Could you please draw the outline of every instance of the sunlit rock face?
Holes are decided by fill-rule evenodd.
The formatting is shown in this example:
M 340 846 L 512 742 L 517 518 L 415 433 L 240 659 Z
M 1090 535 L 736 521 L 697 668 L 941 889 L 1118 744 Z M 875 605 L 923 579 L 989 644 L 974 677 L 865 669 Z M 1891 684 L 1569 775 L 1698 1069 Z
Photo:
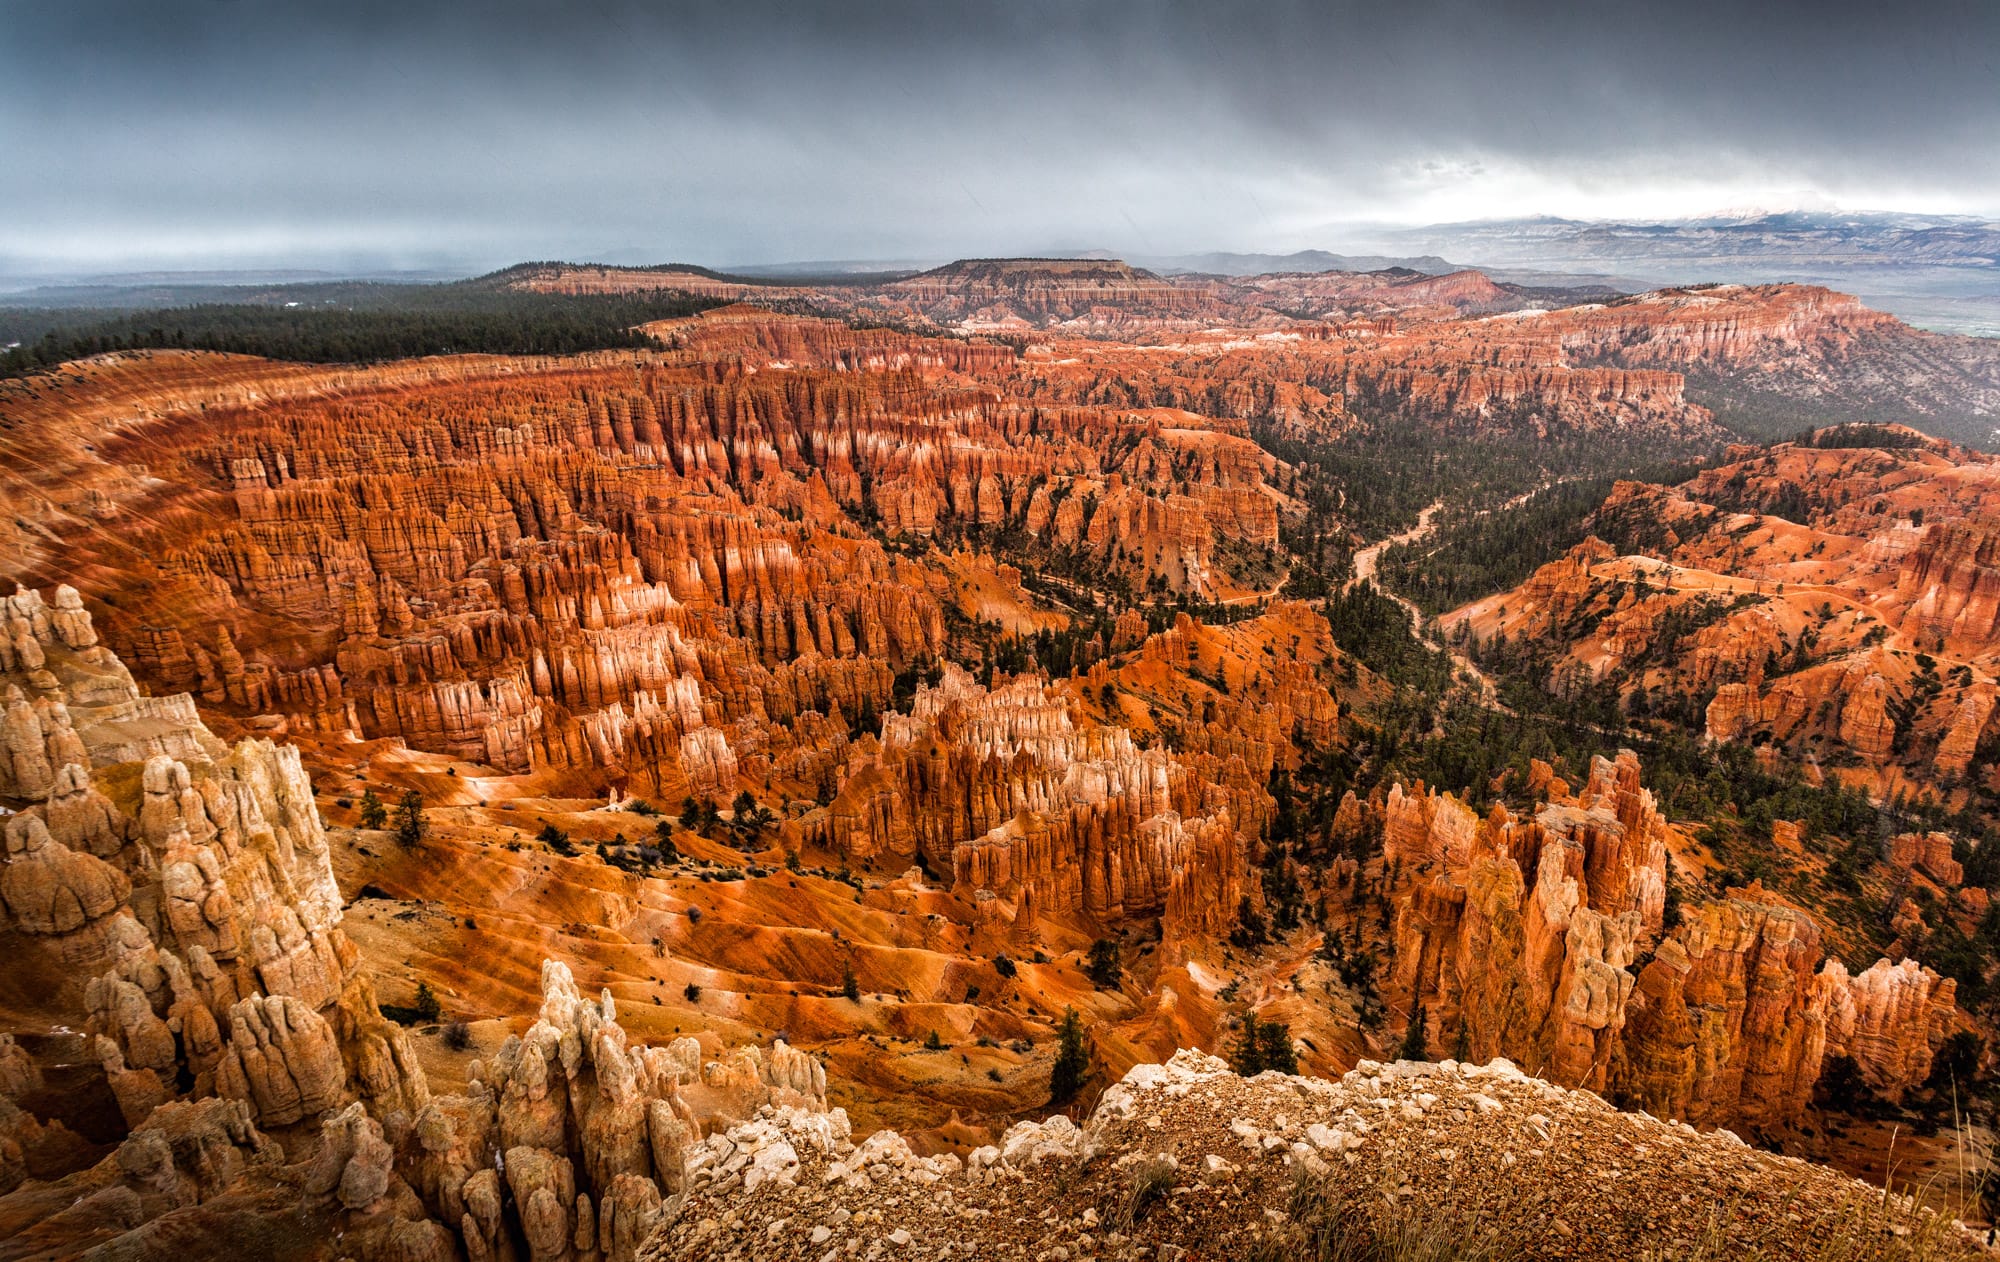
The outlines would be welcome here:
M 584 999 L 564 964 L 544 966 L 540 1018 L 471 1073 L 468 1094 L 433 1096 L 407 1030 L 385 1019 L 346 933 L 326 835 L 296 748 L 255 738 L 225 746 L 180 698 L 143 699 L 66 592 L 48 619 L 28 592 L 9 601 L 28 626 L 3 677 L 27 711 L 15 750 L 62 756 L 48 783 L 16 775 L 8 795 L 31 803 L 8 818 L 0 884 L 0 934 L 16 984 L 31 987 L 43 1012 L 68 1012 L 129 1133 L 113 1155 L 54 1184 L 59 1206 L 26 1180 L 77 1142 L 59 1123 L 42 1123 L 14 1103 L 44 1089 L 43 1069 L 9 1033 L 0 1043 L 0 1218 L 59 1252 L 114 1239 L 137 1256 L 156 1256 L 172 1229 L 160 1219 L 229 1195 L 231 1219 L 330 1215 L 353 1256 L 370 1259 L 524 1256 L 629 1258 L 658 1221 L 706 1127 L 742 1122 L 768 1107 L 825 1114 L 825 1070 L 781 1041 L 705 1063 L 693 1038 L 659 1048 L 630 1045 L 608 997 Z M 293 1136 L 306 1159 L 304 1179 L 284 1176 L 272 1132 Z M 111 1212 L 82 1219 L 55 1212 L 88 1191 Z M 846 1134 L 846 1116 L 835 1110 L 825 1126 Z
M 1384 822 L 1386 853 L 1407 869 L 1408 886 L 1395 924 L 1397 982 L 1479 1055 L 1500 1054 L 1547 1066 L 1562 1079 L 1631 1100 L 1651 1112 L 1713 1124 L 1780 1124 L 1803 1113 L 1829 1056 L 1853 1056 L 1870 1085 L 1893 1099 L 1927 1079 L 1935 1050 L 1954 1027 L 1953 983 L 1912 961 L 1880 960 L 1857 976 L 1825 953 L 1814 917 L 1754 887 L 1689 910 L 1681 924 L 1663 932 L 1670 827 L 1641 783 L 1639 762 L 1628 750 L 1615 760 L 1596 759 L 1586 786 L 1572 798 L 1559 782 L 1544 788 L 1549 800 L 1526 819 L 1499 808 L 1482 820 L 1446 794 L 1391 792 Z
M 135 1126 L 167 1099 L 220 1094 L 247 1102 L 260 1126 L 289 1125 L 351 1098 L 388 1111 L 422 1099 L 425 1087 L 405 1034 L 382 1018 L 340 925 L 342 910 L 327 838 L 297 749 L 253 737 L 228 747 L 202 725 L 187 697 L 142 697 L 120 661 L 97 643 L 89 615 L 65 588 L 45 608 L 32 590 L 8 600 L 28 630 L 5 674 L 21 749 L 37 748 L 60 769 L 45 781 L 15 777 L 12 794 L 31 803 L 6 821 L 6 863 L 0 867 L 0 906 L 24 976 L 39 979 L 46 997 L 75 1002 L 127 1120 Z
M 1565 657 L 1624 695 L 1700 710 L 1702 730 L 1712 741 L 1753 743 L 1792 760 L 1810 777 L 1837 775 L 1891 797 L 1898 789 L 1946 794 L 1992 780 L 2000 693 L 2000 573 L 1993 522 L 2000 517 L 1994 458 L 1895 426 L 1874 432 L 1824 431 L 1814 441 L 1731 448 L 1729 462 L 1674 488 L 1621 482 L 1595 515 L 1593 537 L 1516 589 L 1454 611 L 1445 622 L 1481 638 L 1548 637 L 1562 646 Z
M 241 712 L 283 715 L 290 730 L 381 737 L 520 773 L 535 770 L 670 785 L 720 786 L 747 754 L 781 759 L 821 738 L 792 731 L 811 714 L 851 725 L 886 708 L 895 670 L 943 655 L 949 581 L 862 531 L 916 541 L 973 529 L 1022 531 L 1143 587 L 1221 599 L 1244 593 L 1222 550 L 1276 548 L 1282 470 L 1241 433 L 1190 414 L 1107 407 L 1042 408 L 1007 396 L 1012 348 L 931 341 L 755 313 L 724 313 L 673 330 L 678 353 L 550 361 L 462 358 L 427 367 L 302 374 L 280 365 L 258 382 L 202 381 L 201 358 L 106 362 L 91 382 L 106 411 L 143 401 L 158 417 L 128 435 L 90 433 L 61 483 L 18 488 L 19 499 L 81 495 L 118 536 L 61 557 L 64 573 L 91 576 L 113 647 L 150 683 Z M 80 430 L 96 412 L 76 398 L 61 415 Z M 20 775 L 53 775 L 24 753 Z M 22 609 L 9 627 L 49 614 Z

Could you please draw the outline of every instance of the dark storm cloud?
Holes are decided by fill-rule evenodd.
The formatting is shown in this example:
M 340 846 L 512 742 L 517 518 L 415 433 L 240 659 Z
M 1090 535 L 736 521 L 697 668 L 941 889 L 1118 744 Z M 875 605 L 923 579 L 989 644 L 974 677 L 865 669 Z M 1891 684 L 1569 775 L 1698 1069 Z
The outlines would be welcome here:
M 1813 198 L 1866 207 L 2000 211 L 2000 8 L 1992 4 L 1160 5 L 1093 4 L 833 5 L 88 3 L 9 6 L 0 36 L 0 121 L 8 140 L 0 186 L 0 268 L 220 263 L 487 264 L 532 256 L 711 260 L 927 256 L 1101 245 L 1146 252 L 1330 244 L 1335 224 L 1527 213 L 1679 215 L 1732 203 Z

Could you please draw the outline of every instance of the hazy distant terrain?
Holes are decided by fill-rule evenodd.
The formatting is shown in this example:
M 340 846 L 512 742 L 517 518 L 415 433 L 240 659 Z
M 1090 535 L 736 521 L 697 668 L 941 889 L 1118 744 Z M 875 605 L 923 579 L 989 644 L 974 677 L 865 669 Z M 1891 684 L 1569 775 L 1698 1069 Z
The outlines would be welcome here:
M 1799 282 L 1839 289 L 1923 329 L 2000 337 L 2000 223 L 1971 217 L 1783 212 L 1658 222 L 1613 222 L 1544 217 L 1360 230 L 1330 225 L 1322 234 L 1342 250 L 1312 248 L 1286 252 L 1125 253 L 1120 256 L 1164 275 L 1248 276 L 1277 273 L 1366 272 L 1400 267 L 1437 276 L 1475 267 L 1503 283 L 1634 293 L 1664 286 L 1725 282 Z M 420 272 L 377 270 L 337 276 L 322 272 L 216 271 L 0 279 L 0 307 L 144 308 L 222 301 L 286 301 L 299 295 L 276 290 L 357 280 L 416 283 L 460 278 L 434 270 Z M 879 280 L 935 267 L 942 259 L 887 258 L 735 265 L 731 274 L 800 283 Z M 1111 250 L 1062 251 L 1067 257 L 1113 257 Z M 246 294 L 243 285 L 274 291 Z
M 2000 223 L 1968 217 L 1790 212 L 1651 223 L 1590 221 L 1544 217 L 1390 229 L 1351 239 L 1349 244 L 1401 255 L 1443 255 L 1483 269 L 1525 268 L 1600 275 L 1630 289 L 1708 282 L 1805 282 L 1837 288 L 1921 327 L 1986 336 L 2000 335 Z

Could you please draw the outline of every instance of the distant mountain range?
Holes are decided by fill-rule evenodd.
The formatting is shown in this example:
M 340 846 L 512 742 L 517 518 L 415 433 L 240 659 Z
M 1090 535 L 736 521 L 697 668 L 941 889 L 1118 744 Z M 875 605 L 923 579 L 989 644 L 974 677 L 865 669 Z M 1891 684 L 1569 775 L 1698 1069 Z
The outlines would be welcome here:
M 1706 266 L 1737 262 L 1794 267 L 1920 266 L 2000 270 L 2000 223 L 1968 217 L 1923 217 L 1900 214 L 1847 214 L 1820 212 L 1777 212 L 1658 222 L 1583 221 L 1549 217 L 1461 223 L 1384 231 L 1375 239 L 1394 253 L 1439 251 L 1484 264 L 1628 269 L 1644 262 Z
M 1854 293 L 1870 304 L 1926 328 L 2000 336 L 2000 222 L 1964 216 L 1782 211 L 1651 222 L 1586 221 L 1551 217 L 1486 221 L 1343 233 L 1351 246 L 1402 256 L 1446 256 L 1499 275 L 1509 268 L 1599 275 L 1629 289 L 1718 281 L 1818 283 Z
M 1369 272 L 1399 268 L 1439 275 L 1461 270 L 1460 266 L 1435 255 L 1408 257 L 1371 254 L 1353 255 L 1310 249 L 1286 254 L 1213 252 L 1188 255 L 1155 257 L 1137 256 L 1135 262 L 1164 274 L 1198 274 L 1241 276 L 1278 273 Z
M 1638 292 L 1661 287 L 1720 282 L 1804 282 L 1836 288 L 1922 328 L 2000 337 L 2000 222 L 1972 217 L 1813 211 L 1753 211 L 1680 220 L 1602 221 L 1546 217 L 1368 229 L 1332 224 L 1316 235 L 1343 245 L 1341 252 L 1315 248 L 1286 253 L 1214 252 L 1168 255 L 1071 248 L 1038 253 L 1105 260 L 1121 257 L 1162 276 L 1200 275 L 1231 278 L 1284 273 L 1365 273 L 1396 269 L 1441 276 L 1475 267 L 1501 284 L 1554 289 Z M 241 287 L 334 282 L 328 273 L 263 271 L 153 273 L 0 281 L 0 306 L 135 308 L 243 299 Z M 732 265 L 726 272 L 745 283 L 790 285 L 879 283 L 916 274 L 946 260 L 905 258 Z M 413 282 L 447 279 L 438 272 L 379 272 L 340 279 Z

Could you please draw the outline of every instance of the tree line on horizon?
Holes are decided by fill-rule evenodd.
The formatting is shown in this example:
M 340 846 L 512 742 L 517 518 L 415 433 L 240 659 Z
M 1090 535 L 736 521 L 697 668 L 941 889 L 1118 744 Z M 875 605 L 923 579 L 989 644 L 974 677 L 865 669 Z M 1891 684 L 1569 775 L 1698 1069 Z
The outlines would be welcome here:
M 464 282 L 447 285 L 345 285 L 328 297 L 304 297 L 292 302 L 210 302 L 140 311 L 17 308 L 0 312 L 0 342 L 18 342 L 0 354 L 0 378 L 24 377 L 70 361 L 112 352 L 153 349 L 203 350 L 311 363 L 368 363 L 430 355 L 461 353 L 554 355 L 655 345 L 637 326 L 652 321 L 680 318 L 724 304 L 720 299 L 667 291 L 626 295 L 567 295 L 534 293 Z

